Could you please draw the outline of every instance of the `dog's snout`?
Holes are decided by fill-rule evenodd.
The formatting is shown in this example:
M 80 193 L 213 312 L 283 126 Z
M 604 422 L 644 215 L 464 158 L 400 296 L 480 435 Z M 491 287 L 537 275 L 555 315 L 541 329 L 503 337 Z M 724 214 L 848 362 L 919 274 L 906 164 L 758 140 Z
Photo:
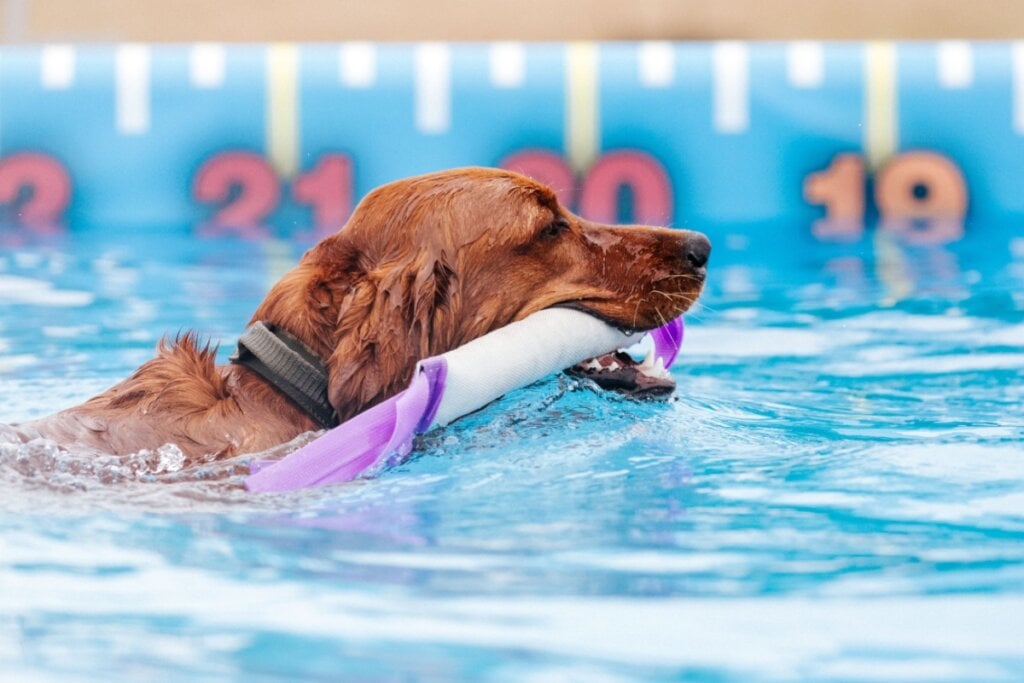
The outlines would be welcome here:
M 705 235 L 699 233 L 695 233 L 687 238 L 684 244 L 687 261 L 696 269 L 705 267 L 708 261 L 711 250 L 711 243 Z

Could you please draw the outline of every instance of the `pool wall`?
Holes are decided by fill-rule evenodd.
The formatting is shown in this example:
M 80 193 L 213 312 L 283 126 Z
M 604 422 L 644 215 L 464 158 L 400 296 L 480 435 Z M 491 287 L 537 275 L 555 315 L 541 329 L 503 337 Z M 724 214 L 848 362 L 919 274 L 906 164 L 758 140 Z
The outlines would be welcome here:
M 858 242 L 874 222 L 919 244 L 957 241 L 971 225 L 1014 226 L 1024 213 L 1024 43 L 1000 42 L 735 42 L 541 43 L 58 45 L 4 47 L 0 52 L 0 216 L 7 239 L 71 230 L 193 231 L 202 236 L 232 235 L 306 242 L 340 227 L 360 197 L 379 184 L 413 174 L 463 165 L 503 166 L 524 171 L 555 186 L 566 204 L 592 219 L 663 224 L 709 230 L 730 226 L 784 244 L 819 241 Z M 778 224 L 800 226 L 778 235 Z

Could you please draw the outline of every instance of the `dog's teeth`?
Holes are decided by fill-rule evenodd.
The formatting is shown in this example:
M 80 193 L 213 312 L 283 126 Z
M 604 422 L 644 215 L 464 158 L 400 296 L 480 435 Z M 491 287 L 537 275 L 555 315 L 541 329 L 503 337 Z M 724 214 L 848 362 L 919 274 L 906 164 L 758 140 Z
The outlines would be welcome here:
M 608 367 L 608 371 L 615 371 L 621 368 L 621 366 L 618 362 L 612 361 Z
M 662 358 L 658 357 L 655 362 L 654 367 L 654 371 L 656 376 L 662 378 L 668 378 L 669 374 L 666 369 Z
M 654 350 L 652 349 L 647 352 L 647 353 L 639 367 L 641 371 L 653 370 L 654 366 Z

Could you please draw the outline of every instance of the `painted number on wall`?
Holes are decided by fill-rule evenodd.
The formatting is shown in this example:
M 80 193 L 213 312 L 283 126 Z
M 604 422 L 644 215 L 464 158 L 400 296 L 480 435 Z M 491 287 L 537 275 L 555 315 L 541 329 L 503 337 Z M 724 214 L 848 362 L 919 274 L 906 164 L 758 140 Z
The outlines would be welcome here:
M 504 168 L 525 174 L 553 188 L 564 206 L 573 207 L 587 219 L 608 223 L 632 222 L 655 225 L 665 225 L 671 222 L 673 215 L 673 195 L 672 186 L 664 167 L 651 155 L 635 150 L 620 150 L 605 153 L 589 168 L 577 186 L 575 175 L 562 156 L 546 150 L 527 150 L 507 156 L 500 165 Z M 620 200 L 624 191 L 630 193 L 632 208 L 631 215 L 622 215 Z
M 215 155 L 202 164 L 193 180 L 192 195 L 197 202 L 215 205 L 214 213 L 201 228 L 201 234 L 210 236 L 234 233 L 247 238 L 260 239 L 270 235 L 267 219 L 280 207 L 282 198 L 281 180 L 268 161 L 261 155 L 243 151 L 229 151 Z M 291 197 L 295 203 L 311 207 L 314 230 L 313 240 L 339 230 L 352 210 L 353 196 L 352 162 L 347 155 L 332 153 L 323 155 L 313 168 L 297 177 L 291 186 Z
M 584 175 L 579 183 L 563 156 L 544 150 L 528 150 L 509 155 L 500 165 L 551 185 L 564 205 L 577 208 L 581 214 L 591 219 L 609 223 L 628 222 L 663 225 L 671 221 L 673 213 L 673 193 L 671 183 L 662 165 L 647 153 L 630 150 L 613 151 L 602 156 Z M 207 159 L 199 168 L 192 182 L 192 197 L 196 202 L 214 206 L 212 214 L 200 229 L 200 234 L 211 236 L 233 234 L 257 240 L 271 236 L 270 217 L 285 202 L 281 179 L 265 157 L 252 152 L 235 150 L 220 153 Z M 321 156 L 314 166 L 297 177 L 290 185 L 290 200 L 296 204 L 310 207 L 315 233 L 299 237 L 316 240 L 341 228 L 354 208 L 354 178 L 352 160 L 344 154 L 332 153 Z
M 875 176 L 873 198 L 880 218 L 879 227 L 915 244 L 943 244 L 962 239 L 968 203 L 968 192 L 965 179 L 957 165 L 943 155 L 928 151 L 915 151 L 896 155 L 885 164 Z M 825 217 L 812 225 L 813 234 L 821 240 L 838 241 L 855 241 L 863 236 L 867 201 L 867 177 L 864 160 L 860 155 L 848 153 L 837 155 L 827 169 L 810 175 L 804 182 L 804 196 L 808 203 L 825 206 Z
M 52 233 L 62 229 L 65 213 L 70 203 L 72 184 L 69 174 L 61 162 L 46 154 L 31 152 L 24 152 L 11 155 L 0 161 L 0 205 L 4 206 L 7 219 L 10 223 L 40 234 Z

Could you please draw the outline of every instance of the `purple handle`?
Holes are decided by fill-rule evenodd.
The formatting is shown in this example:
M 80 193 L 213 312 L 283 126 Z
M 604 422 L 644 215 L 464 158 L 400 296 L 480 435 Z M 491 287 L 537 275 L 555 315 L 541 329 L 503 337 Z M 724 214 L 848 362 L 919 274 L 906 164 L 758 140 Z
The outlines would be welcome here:
M 359 414 L 279 461 L 255 461 L 244 483 L 251 492 L 280 492 L 349 481 L 379 464 L 397 464 L 411 452 L 413 436 L 429 428 L 443 392 L 447 367 L 444 358 L 434 357 L 421 362 L 415 370 L 413 380 L 407 389 L 387 400 Z M 387 462 L 397 455 L 397 462 Z
M 650 332 L 651 333 L 655 350 L 655 358 L 661 357 L 666 368 L 671 367 L 678 355 L 683 342 L 685 329 L 683 317 L 681 316 Z

